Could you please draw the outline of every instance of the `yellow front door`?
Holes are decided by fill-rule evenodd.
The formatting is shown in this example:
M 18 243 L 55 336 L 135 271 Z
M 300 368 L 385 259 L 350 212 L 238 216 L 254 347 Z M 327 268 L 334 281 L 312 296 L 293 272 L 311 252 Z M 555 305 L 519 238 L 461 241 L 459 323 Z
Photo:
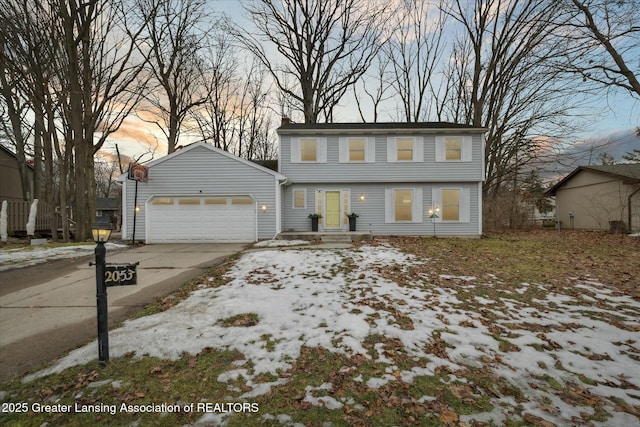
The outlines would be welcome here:
M 341 218 L 340 195 L 341 195 L 340 191 L 326 191 L 325 194 L 325 218 L 324 225 L 325 229 L 337 229 L 341 227 Z

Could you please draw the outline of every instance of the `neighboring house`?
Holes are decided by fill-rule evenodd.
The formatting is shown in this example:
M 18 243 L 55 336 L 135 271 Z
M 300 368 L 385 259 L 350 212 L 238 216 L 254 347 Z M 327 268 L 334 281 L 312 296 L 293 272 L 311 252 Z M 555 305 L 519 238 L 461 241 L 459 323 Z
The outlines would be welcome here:
M 567 228 L 622 231 L 626 230 L 640 231 L 640 164 L 616 164 L 618 165 L 582 166 L 577 168 L 549 189 L 546 194 L 550 196 L 555 196 L 556 206 L 556 217 L 562 227 Z
M 149 243 L 176 242 L 253 242 L 257 240 L 274 238 L 280 231 L 280 189 L 285 177 L 273 171 L 207 144 L 200 142 L 185 147 L 167 156 L 145 164 L 148 169 L 148 181 L 136 183 L 125 174 L 118 179 L 123 186 L 122 238 L 128 240 L 143 240 Z M 134 230 L 134 215 L 136 222 Z
M 310 214 L 316 213 L 321 215 L 319 231 L 348 231 L 348 214 L 357 213 L 357 230 L 379 235 L 430 235 L 457 236 L 480 236 L 482 232 L 482 184 L 484 180 L 484 133 L 486 129 L 449 123 L 354 123 L 298 124 L 290 123 L 285 119 L 279 130 L 279 172 L 288 178 L 282 190 L 282 230 L 287 231 L 311 231 Z M 437 212 L 437 218 L 431 218 L 430 210 Z
M 4 146 L 0 145 L 0 203 L 2 200 L 13 201 L 23 201 L 22 185 L 18 169 L 18 165 L 16 157 L 14 153 Z M 29 182 L 33 183 L 33 167 L 28 164 L 27 169 Z
M 118 220 L 120 208 L 120 200 L 117 198 L 96 198 L 96 222 L 101 221 L 99 220 L 105 221 L 110 224 L 115 228 L 118 226 Z

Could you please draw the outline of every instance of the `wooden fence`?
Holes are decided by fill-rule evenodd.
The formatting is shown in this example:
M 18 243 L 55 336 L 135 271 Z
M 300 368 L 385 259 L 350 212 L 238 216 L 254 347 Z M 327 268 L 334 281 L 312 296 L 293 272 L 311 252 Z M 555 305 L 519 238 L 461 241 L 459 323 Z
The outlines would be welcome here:
M 7 227 L 9 235 L 22 234 L 26 234 L 27 226 L 31 204 L 29 201 L 7 201 Z M 51 233 L 51 227 L 50 208 L 46 202 L 38 201 L 35 229 L 36 232 Z

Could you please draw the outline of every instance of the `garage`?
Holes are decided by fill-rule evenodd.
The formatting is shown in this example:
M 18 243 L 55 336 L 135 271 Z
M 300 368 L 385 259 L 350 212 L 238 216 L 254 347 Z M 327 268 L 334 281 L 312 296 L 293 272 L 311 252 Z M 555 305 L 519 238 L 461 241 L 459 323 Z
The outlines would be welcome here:
M 254 200 L 249 196 L 217 196 L 182 196 L 178 197 L 164 196 L 153 196 L 147 204 L 147 243 L 190 243 L 199 242 L 244 243 L 256 241 L 256 208 Z
M 248 243 L 263 239 L 272 239 L 281 231 L 280 212 L 281 187 L 286 181 L 286 177 L 271 169 L 231 154 L 203 142 L 197 142 L 184 147 L 166 156 L 144 164 L 147 170 L 144 181 L 126 173 L 117 178 L 122 186 L 122 235 L 125 240 L 149 243 Z

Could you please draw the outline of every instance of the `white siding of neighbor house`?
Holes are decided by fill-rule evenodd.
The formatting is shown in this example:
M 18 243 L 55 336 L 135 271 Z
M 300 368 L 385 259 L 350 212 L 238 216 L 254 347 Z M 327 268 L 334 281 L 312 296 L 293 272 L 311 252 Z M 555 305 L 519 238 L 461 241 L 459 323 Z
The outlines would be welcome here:
M 153 196 L 192 196 L 241 195 L 251 196 L 256 202 L 258 239 L 270 239 L 279 232 L 280 218 L 279 182 L 276 176 L 265 169 L 253 167 L 240 159 L 221 154 L 205 146 L 195 146 L 176 153 L 171 158 L 150 163 L 148 182 L 139 182 L 138 187 L 137 204 L 140 209 L 137 214 L 135 236 L 136 240 L 146 240 L 145 219 L 145 204 Z M 123 193 L 124 205 L 123 239 L 132 239 L 133 228 L 135 182 L 124 179 Z M 266 205 L 266 212 L 261 209 L 262 205 Z
M 317 191 L 350 191 L 348 213 L 352 212 L 360 215 L 357 219 L 357 231 L 370 232 L 375 235 L 433 235 L 433 222 L 429 217 L 428 210 L 432 207 L 433 189 L 448 188 L 461 189 L 469 195 L 468 214 L 468 222 L 436 222 L 436 235 L 443 236 L 479 236 L 481 232 L 481 207 L 481 184 L 477 182 L 466 183 L 462 182 L 453 183 L 447 182 L 424 183 L 408 182 L 365 184 L 361 183 L 323 184 L 295 184 L 285 187 L 282 192 L 283 202 L 283 211 L 282 231 L 311 231 L 311 221 L 307 216 L 315 211 Z M 422 190 L 422 218 L 421 222 L 391 223 L 387 222 L 385 218 L 385 190 L 394 188 L 414 188 Z M 306 189 L 306 209 L 293 209 L 293 191 L 297 189 Z M 364 200 L 359 199 L 362 193 Z M 345 223 L 344 230 L 348 229 Z
M 436 161 L 436 133 L 418 133 L 402 136 L 413 136 L 423 141 L 422 161 L 400 162 L 388 161 L 388 146 L 392 134 L 368 134 L 364 130 L 362 134 L 352 134 L 352 136 L 372 138 L 375 142 L 375 162 L 340 162 L 340 137 L 345 135 L 335 134 L 322 136 L 326 141 L 326 162 L 318 163 L 294 163 L 290 162 L 292 141 L 298 137 L 287 133 L 280 136 L 280 173 L 287 176 L 289 181 L 295 183 L 394 182 L 407 182 L 407 180 L 437 182 L 475 182 L 484 180 L 483 137 L 479 132 L 471 134 L 467 131 L 462 131 L 458 134 L 450 132 L 446 135 L 456 136 L 471 135 L 471 159 L 467 161 Z

